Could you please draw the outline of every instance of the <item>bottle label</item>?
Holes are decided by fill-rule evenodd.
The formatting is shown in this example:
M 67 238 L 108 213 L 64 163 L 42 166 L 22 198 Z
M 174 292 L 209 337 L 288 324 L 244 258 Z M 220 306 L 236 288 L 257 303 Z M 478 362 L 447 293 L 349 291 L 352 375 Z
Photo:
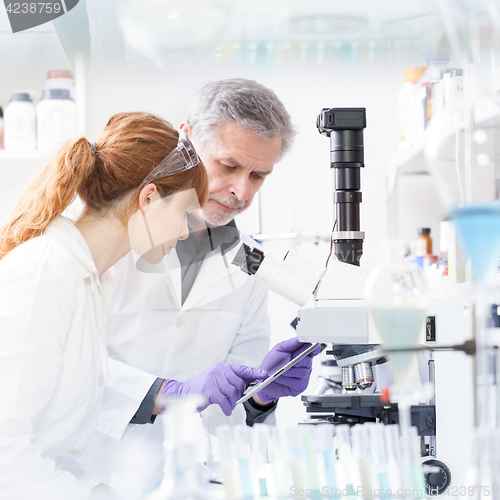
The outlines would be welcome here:
M 415 255 L 418 257 L 422 257 L 426 255 L 427 255 L 427 240 L 424 238 L 419 238 L 416 240 L 415 247 Z

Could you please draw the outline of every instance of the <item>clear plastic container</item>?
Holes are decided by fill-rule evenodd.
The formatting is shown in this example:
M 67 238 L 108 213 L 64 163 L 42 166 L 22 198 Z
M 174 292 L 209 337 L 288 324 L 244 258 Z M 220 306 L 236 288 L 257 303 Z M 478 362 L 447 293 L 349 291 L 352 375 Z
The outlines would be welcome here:
M 36 150 L 36 119 L 35 108 L 28 92 L 17 91 L 13 93 L 10 103 L 7 106 L 4 113 L 4 124 L 5 128 L 4 137 L 4 146 L 7 151 L 22 152 L 27 152 Z
M 74 81 L 70 70 L 49 70 L 47 73 L 47 77 L 45 85 L 45 88 L 64 89 L 69 90 L 70 96 L 74 100 Z
M 74 101 L 72 100 L 68 89 L 50 89 L 44 89 L 42 97 L 36 106 L 37 126 L 37 146 L 40 151 L 52 151 L 61 145 L 65 141 L 75 138 L 76 134 L 76 107 Z

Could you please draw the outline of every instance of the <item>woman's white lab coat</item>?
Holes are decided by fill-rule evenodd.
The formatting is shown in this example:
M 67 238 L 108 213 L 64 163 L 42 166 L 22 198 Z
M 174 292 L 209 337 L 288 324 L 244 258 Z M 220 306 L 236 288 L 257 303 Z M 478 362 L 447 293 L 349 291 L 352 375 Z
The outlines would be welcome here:
M 0 261 L 0 498 L 11 500 L 49 499 L 54 500 L 76 500 L 89 498 L 91 493 L 75 459 L 82 453 L 96 424 L 107 372 L 107 353 L 104 339 L 107 310 L 113 293 L 114 279 L 106 272 L 100 280 L 88 246 L 78 229 L 67 219 L 59 216 L 46 230 L 44 234 L 21 245 Z

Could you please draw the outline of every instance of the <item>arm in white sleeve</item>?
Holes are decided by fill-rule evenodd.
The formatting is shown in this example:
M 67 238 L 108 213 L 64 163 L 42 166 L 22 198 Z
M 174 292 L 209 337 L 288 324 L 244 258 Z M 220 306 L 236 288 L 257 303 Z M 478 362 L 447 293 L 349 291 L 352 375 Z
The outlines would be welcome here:
M 103 400 L 96 429 L 101 432 L 115 439 L 120 440 L 126 432 L 130 423 L 147 395 L 157 380 L 157 376 L 153 375 L 114 359 L 109 358 L 108 365 L 108 375 L 106 380 Z
M 2 269 L 0 288 L 0 497 L 12 500 L 50 499 L 59 500 L 67 499 L 78 500 L 89 499 L 91 492 L 70 473 L 61 469 L 56 463 L 56 458 L 63 452 L 50 444 L 64 441 L 58 424 L 62 418 L 71 420 L 72 412 L 78 412 L 78 407 L 66 406 L 62 397 L 55 408 L 53 403 L 55 393 L 64 389 L 60 378 L 65 350 L 71 348 L 65 343 L 75 306 L 75 283 L 69 272 L 60 280 L 62 270 L 21 264 Z M 65 386 L 70 391 L 71 382 Z M 73 395 L 72 400 L 78 399 L 78 395 Z

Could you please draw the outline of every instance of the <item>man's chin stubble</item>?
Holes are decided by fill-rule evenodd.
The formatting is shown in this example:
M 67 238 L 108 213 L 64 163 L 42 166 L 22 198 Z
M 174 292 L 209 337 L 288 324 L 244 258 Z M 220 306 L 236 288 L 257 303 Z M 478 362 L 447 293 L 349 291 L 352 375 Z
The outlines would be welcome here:
M 223 212 L 218 210 L 207 210 L 203 209 L 203 217 L 206 223 L 215 226 L 220 226 L 228 224 L 239 212 L 238 210 L 233 211 L 229 214 Z

